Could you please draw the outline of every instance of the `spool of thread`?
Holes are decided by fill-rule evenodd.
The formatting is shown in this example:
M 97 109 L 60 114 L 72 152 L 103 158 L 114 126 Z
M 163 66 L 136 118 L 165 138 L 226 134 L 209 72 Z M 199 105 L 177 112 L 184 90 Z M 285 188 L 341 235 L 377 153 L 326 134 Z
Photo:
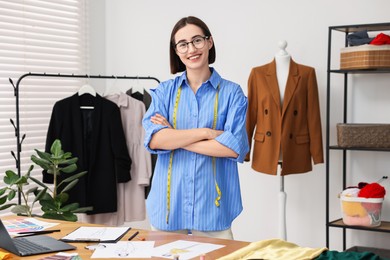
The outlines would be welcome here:
M 206 260 L 206 258 L 205 254 L 202 254 L 199 259 L 200 260 Z

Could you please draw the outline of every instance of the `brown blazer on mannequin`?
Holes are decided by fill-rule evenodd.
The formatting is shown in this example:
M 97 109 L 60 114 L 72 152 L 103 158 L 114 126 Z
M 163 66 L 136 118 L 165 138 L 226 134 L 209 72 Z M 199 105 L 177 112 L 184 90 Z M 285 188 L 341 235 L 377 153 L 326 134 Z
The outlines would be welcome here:
M 317 82 L 314 68 L 298 64 L 291 59 L 288 77 L 284 94 L 283 108 L 281 108 L 280 96 L 276 72 L 276 65 L 275 60 L 268 64 L 253 68 L 248 79 L 248 105 L 246 126 L 250 147 L 252 147 L 252 137 L 254 140 L 252 162 L 252 168 L 259 172 L 276 175 L 281 148 L 283 157 L 283 165 L 281 175 L 304 173 L 312 170 L 311 158 L 315 164 L 324 163 L 323 154 L 322 135 Z M 250 161 L 251 150 L 246 156 L 245 161 Z

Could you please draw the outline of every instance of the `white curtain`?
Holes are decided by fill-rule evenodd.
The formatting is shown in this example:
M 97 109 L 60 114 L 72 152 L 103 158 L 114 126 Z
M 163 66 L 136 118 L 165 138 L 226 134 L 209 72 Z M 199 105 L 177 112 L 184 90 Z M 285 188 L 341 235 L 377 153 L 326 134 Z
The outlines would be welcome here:
M 88 73 L 88 51 L 87 8 L 85 0 L 0 0 L 0 188 L 4 186 L 3 180 L 6 170 L 12 170 L 17 172 L 15 160 L 10 151 L 17 152 L 15 130 L 10 121 L 11 118 L 16 124 L 16 106 L 13 88 L 9 81 L 10 77 L 15 83 L 20 76 L 28 72 L 39 73 L 84 74 Z M 27 135 L 22 144 L 21 160 L 21 173 L 24 174 L 32 163 L 30 159 L 31 155 L 35 153 L 34 149 L 44 150 L 47 130 L 52 108 L 55 102 L 76 92 L 83 83 L 83 79 L 69 78 L 27 77 L 21 81 L 19 88 L 20 100 L 20 136 Z M 32 174 L 41 179 L 41 168 L 36 165 Z M 0 211 L 0 215 L 9 214 L 10 210 Z

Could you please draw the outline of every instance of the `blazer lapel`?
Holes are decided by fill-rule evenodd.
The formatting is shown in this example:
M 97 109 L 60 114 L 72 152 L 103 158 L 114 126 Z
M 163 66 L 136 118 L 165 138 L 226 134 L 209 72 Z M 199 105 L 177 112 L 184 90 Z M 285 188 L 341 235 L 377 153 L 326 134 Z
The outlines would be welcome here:
M 266 74 L 266 77 L 267 85 L 269 88 L 275 102 L 280 109 L 280 93 L 277 79 L 276 72 L 276 63 L 274 59 L 268 66 L 268 70 Z
M 74 134 L 72 135 L 75 140 L 74 140 L 73 144 L 77 145 L 76 146 L 76 150 L 75 148 L 74 150 L 79 157 L 83 157 L 83 133 L 83 125 L 80 107 L 80 103 L 78 93 L 75 93 L 71 98 L 71 108 L 72 114 L 73 128 Z M 85 162 L 80 162 L 80 165 L 85 165 Z
M 288 106 L 297 87 L 300 77 L 300 76 L 298 72 L 298 67 L 296 63 L 291 59 L 289 73 L 286 85 L 286 89 L 285 89 L 283 105 L 282 114 L 282 118 Z
M 101 127 L 102 107 L 103 98 L 98 94 L 96 94 L 94 108 L 93 122 L 93 126 L 91 142 L 90 164 L 90 168 L 94 165 L 96 157 L 97 145 L 99 141 L 100 131 Z

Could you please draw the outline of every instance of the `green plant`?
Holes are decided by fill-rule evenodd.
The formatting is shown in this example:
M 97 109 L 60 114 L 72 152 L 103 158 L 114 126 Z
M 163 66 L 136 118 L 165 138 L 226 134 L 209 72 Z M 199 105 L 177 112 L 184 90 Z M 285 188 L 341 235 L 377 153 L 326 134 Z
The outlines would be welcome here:
M 32 155 L 30 159 L 48 173 L 53 175 L 53 187 L 51 188 L 45 184 L 30 175 L 34 165 L 31 166 L 26 174 L 20 177 L 12 171 L 6 171 L 6 175 L 3 182 L 9 186 L 0 189 L 0 205 L 15 198 L 18 191 L 23 199 L 23 204 L 19 205 L 15 203 L 9 203 L 0 207 L 0 210 L 13 206 L 11 211 L 17 214 L 25 214 L 31 217 L 34 204 L 39 201 L 43 213 L 42 217 L 46 218 L 73 221 L 77 221 L 77 217 L 76 213 L 80 213 L 92 210 L 92 207 L 80 207 L 79 203 L 67 203 L 69 196 L 67 192 L 75 186 L 78 182 L 80 177 L 84 176 L 87 172 L 85 171 L 71 175 L 58 183 L 58 177 L 62 174 L 70 174 L 77 170 L 77 157 L 72 157 L 71 153 L 62 151 L 61 141 L 57 139 L 53 143 L 49 153 L 40 151 L 35 149 L 37 155 Z M 29 185 L 29 179 L 38 185 L 24 192 L 24 187 Z M 34 194 L 35 197 L 30 206 L 28 203 L 29 195 Z
M 35 166 L 31 165 L 28 170 L 26 174 L 20 177 L 12 170 L 7 170 L 5 175 L 3 179 L 4 183 L 8 185 L 0 190 L 0 205 L 0 210 L 3 210 L 13 206 L 11 212 L 18 214 L 23 214 L 32 217 L 32 210 L 35 203 L 45 194 L 47 189 L 45 188 L 39 191 L 37 186 L 24 191 L 24 187 L 29 185 L 30 174 L 34 167 Z M 15 198 L 17 194 L 21 194 L 21 200 L 22 204 L 13 203 L 13 202 L 5 204 L 7 201 L 11 201 Z M 29 199 L 30 195 L 35 195 L 34 199 L 29 206 Z

